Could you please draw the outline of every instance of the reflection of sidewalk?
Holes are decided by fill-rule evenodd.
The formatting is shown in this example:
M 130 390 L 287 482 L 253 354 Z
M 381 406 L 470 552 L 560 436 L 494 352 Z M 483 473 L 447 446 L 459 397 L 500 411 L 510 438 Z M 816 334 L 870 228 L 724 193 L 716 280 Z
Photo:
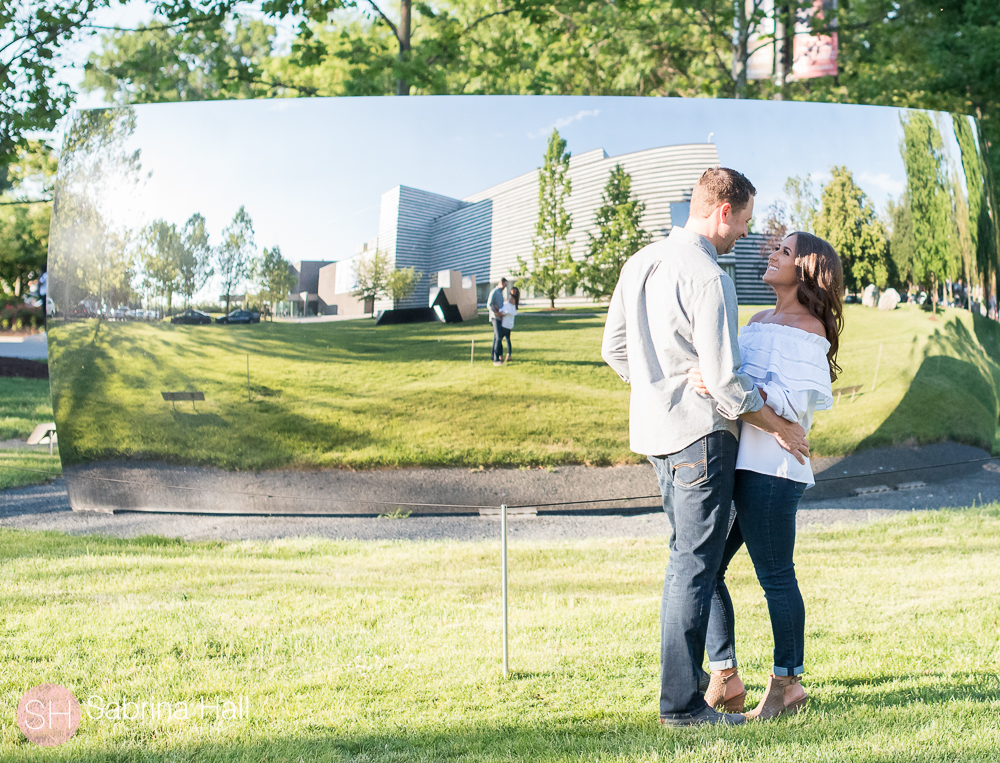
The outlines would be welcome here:
M 44 333 L 18 336 L 0 336 L 0 357 L 5 357 L 38 360 L 47 360 L 47 341 L 46 334 Z

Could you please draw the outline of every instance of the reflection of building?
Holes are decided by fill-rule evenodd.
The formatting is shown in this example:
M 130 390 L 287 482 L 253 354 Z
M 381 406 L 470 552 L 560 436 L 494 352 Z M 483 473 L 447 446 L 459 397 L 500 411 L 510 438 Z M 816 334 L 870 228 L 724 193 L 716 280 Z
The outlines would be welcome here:
M 422 274 L 412 295 L 394 306 L 388 299 L 375 302 L 374 309 L 426 307 L 440 271 L 459 271 L 476 285 L 480 303 L 497 280 L 517 268 L 518 256 L 530 263 L 538 211 L 538 170 L 533 170 L 461 200 L 405 186 L 397 186 L 382 195 L 378 236 L 361 246 L 356 256 L 335 263 L 315 262 L 296 263 L 299 283 L 291 296 L 295 315 L 358 315 L 372 311 L 348 293 L 355 287 L 354 270 L 359 259 L 382 251 L 395 268 L 412 267 Z M 632 194 L 646 204 L 642 224 L 655 241 L 664 237 L 673 225 L 686 223 L 691 190 L 704 170 L 720 163 L 715 144 L 707 143 L 659 147 L 611 158 L 602 148 L 571 157 L 569 173 L 572 189 L 565 208 L 572 215 L 571 250 L 574 259 L 582 259 L 588 251 L 589 235 L 598 233 L 593 221 L 611 170 L 619 163 L 632 177 Z M 735 279 L 742 302 L 759 301 L 765 296 L 754 291 L 755 257 L 760 245 L 746 240 L 732 254 L 721 257 L 719 263 Z
M 464 276 L 474 276 L 482 302 L 492 283 L 516 268 L 518 256 L 530 263 L 534 233 L 538 215 L 538 170 L 533 170 L 461 200 L 405 186 L 397 186 L 382 195 L 377 245 L 398 268 L 412 267 L 424 274 L 412 296 L 396 307 L 426 307 L 433 275 L 442 270 L 460 270 Z M 654 241 L 665 236 L 672 224 L 672 214 L 685 204 L 696 181 L 706 168 L 720 164 L 715 144 L 707 143 L 660 147 L 610 158 L 602 148 L 571 157 L 569 173 L 573 188 L 565 207 L 572 216 L 571 251 L 575 259 L 581 259 L 588 250 L 588 233 L 595 233 L 594 216 L 602 201 L 603 189 L 613 168 L 619 163 L 632 175 L 632 193 L 646 204 L 642 226 L 653 234 Z

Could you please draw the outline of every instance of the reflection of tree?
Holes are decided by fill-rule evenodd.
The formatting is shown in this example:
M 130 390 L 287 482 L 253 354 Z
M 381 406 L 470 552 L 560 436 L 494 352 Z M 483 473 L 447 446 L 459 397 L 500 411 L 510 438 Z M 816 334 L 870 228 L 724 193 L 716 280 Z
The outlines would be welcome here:
M 227 315 L 230 310 L 231 299 L 235 291 L 251 274 L 255 250 L 254 233 L 251 219 L 245 208 L 241 206 L 228 227 L 223 231 L 222 240 L 217 253 L 218 272 L 222 281 Z
M 286 299 L 290 291 L 297 284 L 297 276 L 292 270 L 289 262 L 284 259 L 278 246 L 274 246 L 270 249 L 265 248 L 261 257 L 255 265 L 255 276 L 261 289 L 260 298 L 268 304 L 273 319 L 274 308 L 281 301 Z
M 66 135 L 57 178 L 49 254 L 52 277 L 49 289 L 59 311 L 70 311 L 85 297 L 95 297 L 99 306 L 126 304 L 132 292 L 133 257 L 129 243 L 129 232 L 115 228 L 105 206 L 112 190 L 138 182 L 141 167 L 139 150 L 128 152 L 125 143 L 135 130 L 136 118 L 133 109 L 84 110 L 75 114 Z
M 913 260 L 913 278 L 919 283 L 929 285 L 934 296 L 933 303 L 937 302 L 936 287 L 939 282 L 957 275 L 959 259 L 952 208 L 951 192 L 941 134 L 930 116 L 923 112 L 913 112 L 901 119 L 904 135 L 901 144 L 901 152 L 907 176 L 906 196 L 910 207 L 914 245 Z
M 182 231 L 182 245 L 178 267 L 179 278 L 178 291 L 185 296 L 185 305 L 189 306 L 194 294 L 202 288 L 214 273 L 211 263 L 212 250 L 210 246 L 205 217 L 196 212 L 187 221 Z
M 143 287 L 164 299 L 168 315 L 172 305 L 172 298 L 178 287 L 183 245 L 182 238 L 175 225 L 166 222 L 161 219 L 149 224 L 143 233 L 140 254 L 143 271 Z
M 993 285 L 997 270 L 997 242 L 995 225 L 990 213 L 984 169 L 984 160 L 978 147 L 968 117 L 954 114 L 953 121 L 955 135 L 959 146 L 968 195 L 968 228 L 970 244 L 970 281 L 981 283 L 987 303 L 994 292 Z
M 651 235 L 640 226 L 646 204 L 631 194 L 631 175 L 618 163 L 610 172 L 602 197 L 602 206 L 596 211 L 594 223 L 598 228 L 598 236 L 589 235 L 589 251 L 585 260 L 577 265 L 583 289 L 589 296 L 599 299 L 610 299 L 618 280 L 622 267 L 631 256 L 651 242 Z
M 832 179 L 822 190 L 822 207 L 814 221 L 816 234 L 830 242 L 840 256 L 843 264 L 845 284 L 849 290 L 859 290 L 871 282 L 883 289 L 888 280 L 887 255 L 887 241 L 884 227 L 872 204 L 863 191 L 854 181 L 852 174 L 846 167 L 836 166 L 831 169 Z

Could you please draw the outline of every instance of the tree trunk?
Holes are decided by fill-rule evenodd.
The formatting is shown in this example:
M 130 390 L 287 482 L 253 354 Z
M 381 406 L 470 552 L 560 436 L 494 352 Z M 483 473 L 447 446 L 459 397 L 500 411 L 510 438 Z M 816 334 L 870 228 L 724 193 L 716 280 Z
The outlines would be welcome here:
M 410 59 L 411 41 L 411 10 L 412 0 L 400 0 L 400 21 L 398 29 L 399 56 L 398 57 L 400 64 L 406 65 Z M 397 95 L 409 95 L 409 82 L 401 76 L 397 82 Z
M 749 20 L 746 15 L 746 0 L 733 0 L 736 13 L 737 32 L 736 57 L 734 61 L 735 95 L 736 99 L 747 98 L 747 70 L 749 55 L 748 49 L 749 33 Z

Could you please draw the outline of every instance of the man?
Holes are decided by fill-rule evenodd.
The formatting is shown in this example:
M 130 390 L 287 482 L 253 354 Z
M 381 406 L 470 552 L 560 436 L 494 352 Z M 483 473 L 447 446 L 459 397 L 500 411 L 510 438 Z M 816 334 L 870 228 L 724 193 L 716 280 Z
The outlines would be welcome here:
M 778 416 L 763 400 L 747 375 L 738 372 L 741 363 L 737 338 L 737 301 L 734 283 L 716 263 L 717 255 L 730 252 L 738 239 L 746 236 L 756 190 L 744 175 L 728 168 L 710 168 L 701 176 L 691 196 L 689 219 L 683 228 L 674 227 L 668 237 L 639 251 L 623 267 L 609 308 L 601 356 L 630 386 L 630 448 L 648 457 L 656 472 L 665 510 L 673 528 L 661 607 L 661 724 L 680 726 L 707 723 L 744 723 L 743 715 L 718 713 L 706 704 L 699 688 L 711 600 L 729 526 L 738 442 L 737 418 L 775 435 L 782 446 L 801 460 L 809 454 L 803 428 Z M 701 396 L 686 382 L 686 371 L 698 366 L 712 397 Z
M 501 323 L 503 317 L 500 312 L 505 300 L 504 293 L 508 283 L 506 278 L 502 277 L 497 285 L 490 293 L 487 302 L 489 318 L 493 326 L 494 336 L 492 350 L 492 359 L 495 366 L 503 366 L 501 338 Z

